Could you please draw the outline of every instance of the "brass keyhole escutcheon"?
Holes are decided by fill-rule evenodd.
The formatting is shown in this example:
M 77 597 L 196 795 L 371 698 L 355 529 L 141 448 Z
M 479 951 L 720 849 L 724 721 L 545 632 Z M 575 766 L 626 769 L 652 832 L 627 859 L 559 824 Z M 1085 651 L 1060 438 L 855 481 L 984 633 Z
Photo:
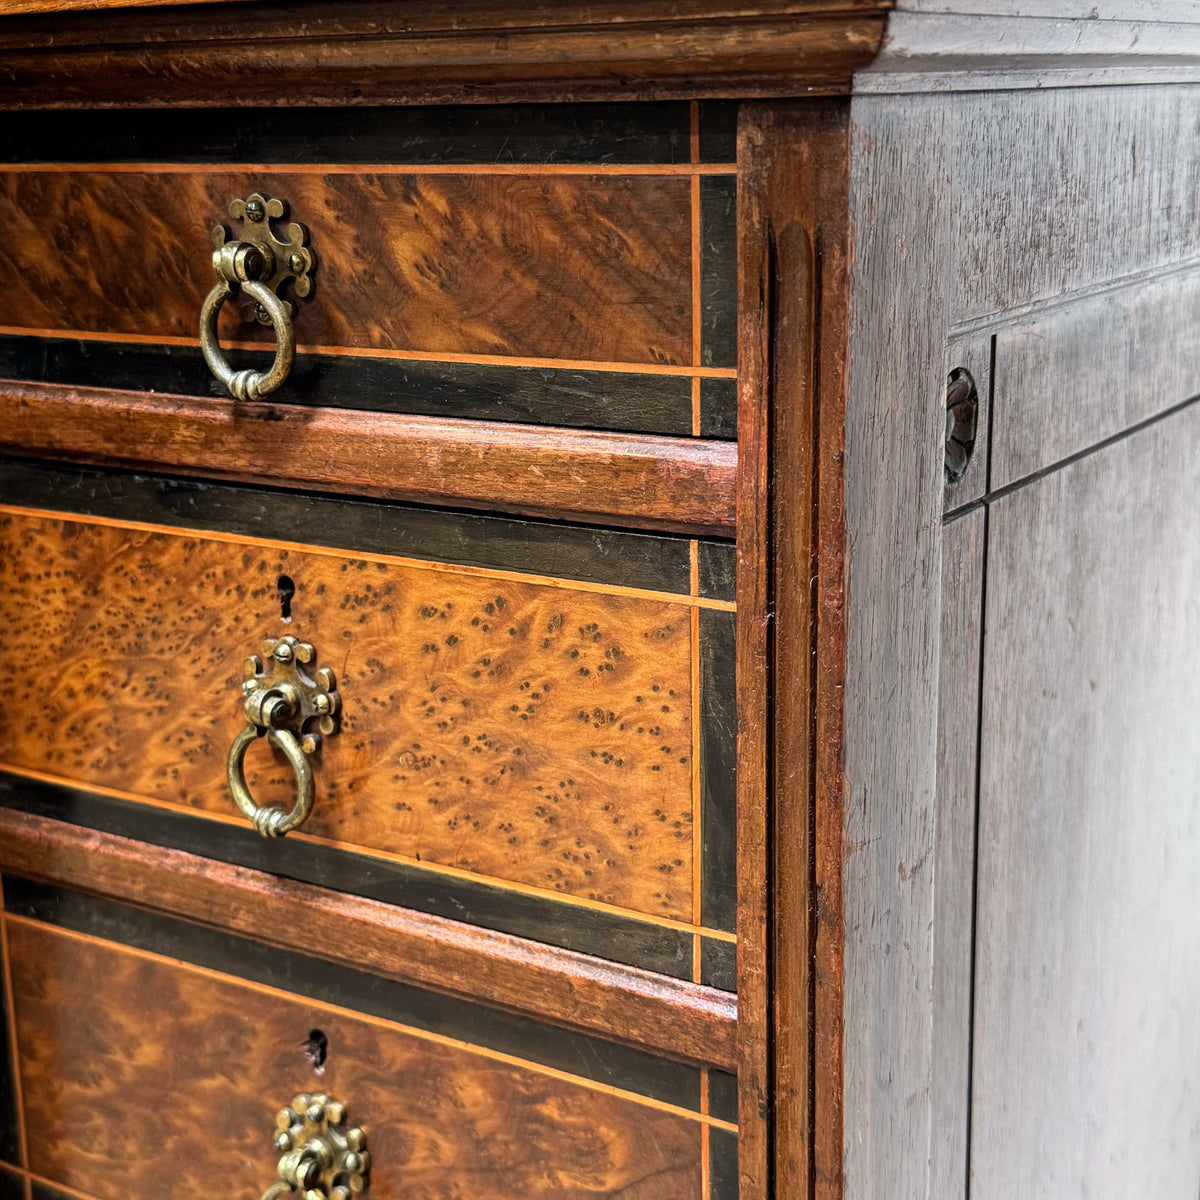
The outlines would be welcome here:
M 310 815 L 316 793 L 310 757 L 320 749 L 321 735 L 330 736 L 337 732 L 341 701 L 331 669 L 316 667 L 315 647 L 290 635 L 263 641 L 260 648 L 263 657 L 251 656 L 244 661 L 243 710 L 248 725 L 235 737 L 227 761 L 227 780 L 237 806 L 263 837 L 279 837 L 299 827 Z M 297 794 L 293 807 L 286 811 L 276 806 L 260 806 L 251 795 L 245 778 L 244 761 L 248 747 L 265 734 L 269 743 L 284 753 L 296 776 Z
M 287 202 L 255 193 L 244 200 L 235 198 L 229 205 L 230 216 L 243 222 L 242 238 L 231 241 L 231 233 L 223 224 L 213 228 L 213 268 L 218 280 L 204 301 L 200 321 L 200 338 L 203 355 L 212 373 L 237 400 L 257 400 L 277 389 L 289 375 L 295 355 L 294 319 L 297 306 L 282 295 L 286 287 L 295 299 L 310 297 L 313 287 L 314 254 L 308 246 L 308 231 L 298 222 L 287 223 L 286 236 L 280 236 L 271 222 L 285 220 L 288 210 Z M 276 357 L 267 372 L 233 369 L 219 346 L 217 324 L 221 308 L 230 297 L 235 297 L 244 322 L 273 326 L 277 343 Z
M 278 1177 L 263 1194 L 262 1200 L 275 1200 L 290 1191 L 300 1191 L 307 1200 L 347 1200 L 366 1191 L 370 1162 L 362 1128 L 345 1125 L 346 1112 L 345 1105 L 323 1094 L 300 1094 L 277 1114 L 274 1147 L 281 1154 L 277 1166 Z

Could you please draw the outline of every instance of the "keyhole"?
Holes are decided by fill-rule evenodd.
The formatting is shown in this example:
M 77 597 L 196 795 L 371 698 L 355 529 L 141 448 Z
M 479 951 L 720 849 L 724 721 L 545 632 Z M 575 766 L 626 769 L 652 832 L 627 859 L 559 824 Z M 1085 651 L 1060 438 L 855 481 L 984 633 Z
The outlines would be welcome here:
M 321 1029 L 312 1029 L 306 1041 L 300 1044 L 306 1058 L 312 1066 L 315 1073 L 319 1075 L 323 1074 L 328 1051 L 328 1038 Z
M 291 609 L 291 602 L 295 592 L 295 586 L 293 580 L 288 575 L 281 575 L 277 581 L 277 590 L 280 602 L 282 621 L 289 624 L 292 618 Z

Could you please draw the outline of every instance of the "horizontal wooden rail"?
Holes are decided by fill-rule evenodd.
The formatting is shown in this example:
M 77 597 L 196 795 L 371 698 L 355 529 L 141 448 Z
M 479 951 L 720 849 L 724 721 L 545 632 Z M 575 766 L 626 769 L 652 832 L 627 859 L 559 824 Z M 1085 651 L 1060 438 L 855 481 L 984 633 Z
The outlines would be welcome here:
M 731 535 L 735 527 L 736 445 L 728 442 L 258 403 L 0 380 L 0 448 L 22 454 L 321 491 L 333 491 L 439 505 L 495 510 L 573 521 L 697 534 Z
M 332 4 L 308 3 L 221 6 L 215 11 L 166 8 L 10 18 L 0 32 L 0 108 L 27 107 L 295 104 L 378 104 L 483 101 L 778 95 L 847 91 L 853 71 L 871 61 L 882 40 L 887 0 L 766 0 L 750 5 L 718 0 L 602 0 L 562 0 L 552 5 L 497 0 L 415 1 L 399 5 L 363 0 Z M 0 12 L 33 13 L 58 7 L 49 0 L 0 0 Z
M 728 993 L 574 952 L 345 894 L 42 817 L 0 809 L 0 871 L 165 913 L 380 976 L 466 999 L 687 1062 L 733 1072 L 736 1068 L 736 999 Z

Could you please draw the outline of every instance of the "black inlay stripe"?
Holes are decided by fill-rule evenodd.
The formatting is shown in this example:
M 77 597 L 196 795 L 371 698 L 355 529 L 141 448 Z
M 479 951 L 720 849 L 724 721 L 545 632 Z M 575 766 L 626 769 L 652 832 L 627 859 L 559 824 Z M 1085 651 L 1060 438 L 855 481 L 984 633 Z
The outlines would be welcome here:
M 708 1073 L 708 1083 L 709 1099 L 708 1108 L 709 1114 L 717 1118 L 736 1124 L 738 1112 L 738 1100 L 737 1077 L 733 1074 L 711 1069 Z
M 687 102 L 646 103 L 596 103 L 398 107 L 257 109 L 251 122 L 242 109 L 106 111 L 30 111 L 9 122 L 0 144 L 0 161 L 106 163 L 130 162 L 328 164 L 386 163 L 419 165 L 456 164 L 688 164 L 690 157 L 690 111 Z M 701 153 L 721 153 L 721 162 L 733 162 L 728 113 L 715 109 L 701 124 Z
M 0 1200 L 25 1200 L 25 1188 L 23 1178 L 14 1172 L 0 1166 Z
M 691 932 L 508 889 L 289 838 L 263 839 L 247 829 L 195 816 L 108 797 L 79 788 L 38 782 L 0 773 L 0 806 L 64 821 L 150 844 L 185 850 L 193 854 L 463 922 L 684 979 L 691 978 Z
M 724 440 L 737 440 L 737 379 L 706 378 L 700 380 L 700 437 Z
M 704 926 L 734 932 L 736 928 L 736 783 L 735 614 L 728 612 L 702 609 L 699 613 L 699 642 L 702 874 L 701 916 Z
M 700 541 L 698 547 L 698 581 L 699 595 L 704 598 L 713 598 L 733 601 L 735 595 L 736 579 L 736 546 L 734 542 L 720 541 Z
M 738 1157 L 737 1137 L 734 1133 L 714 1127 L 709 1130 L 709 1200 L 738 1200 Z
M 13 1016 L 8 1010 L 8 993 L 5 963 L 0 959 L 0 1047 L 0 1160 L 18 1166 L 22 1166 L 15 1071 L 12 1056 L 11 1021 Z M 8 887 L 11 881 L 5 877 L 4 886 Z M 4 1194 L 0 1191 L 0 1200 L 4 1200 Z
M 689 377 L 605 371 L 298 354 L 286 385 L 272 397 L 273 402 L 420 415 L 685 436 L 691 434 L 691 381 Z M 205 364 L 198 347 L 162 346 L 10 334 L 0 336 L 0 377 L 43 382 L 187 395 L 227 395 Z M 236 351 L 236 364 L 268 368 L 274 351 Z M 705 380 L 711 383 L 732 383 L 728 380 Z
M 701 967 L 700 982 L 707 986 L 732 993 L 737 991 L 736 958 L 736 944 L 707 937 L 701 937 Z
M 736 215 L 736 177 L 729 175 L 716 175 L 700 178 L 700 279 L 701 301 L 701 365 L 708 367 L 732 367 L 736 365 L 737 310 Z
M 699 156 L 701 162 L 726 163 L 735 163 L 737 156 L 736 134 L 739 103 L 735 101 L 701 101 L 699 105 Z
M 246 485 L 217 484 L 131 472 L 0 457 L 0 503 L 195 530 L 229 533 L 348 550 L 686 595 L 689 589 L 689 544 L 687 539 L 359 499 L 348 499 Z M 733 600 L 731 590 L 713 598 Z
M 700 1070 L 631 1048 L 546 1025 L 525 1018 L 332 964 L 295 952 L 283 950 L 126 905 L 11 877 L 6 880 L 5 903 L 8 912 L 113 942 L 156 953 L 323 1002 L 467 1042 L 694 1111 L 699 1111 Z M 297 1034 L 297 1061 L 301 1058 L 300 1046 L 305 1030 Z

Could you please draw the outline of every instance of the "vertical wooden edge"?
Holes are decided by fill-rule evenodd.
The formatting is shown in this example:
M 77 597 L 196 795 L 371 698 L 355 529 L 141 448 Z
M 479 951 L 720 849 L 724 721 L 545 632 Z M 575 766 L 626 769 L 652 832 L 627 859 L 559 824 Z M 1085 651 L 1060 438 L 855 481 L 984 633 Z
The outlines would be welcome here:
M 849 112 L 846 102 L 744 104 L 739 121 L 739 404 L 738 751 L 740 1164 L 742 1200 L 769 1196 L 840 1198 L 842 1123 L 842 950 L 841 861 L 844 520 L 842 473 L 849 250 L 848 221 Z

